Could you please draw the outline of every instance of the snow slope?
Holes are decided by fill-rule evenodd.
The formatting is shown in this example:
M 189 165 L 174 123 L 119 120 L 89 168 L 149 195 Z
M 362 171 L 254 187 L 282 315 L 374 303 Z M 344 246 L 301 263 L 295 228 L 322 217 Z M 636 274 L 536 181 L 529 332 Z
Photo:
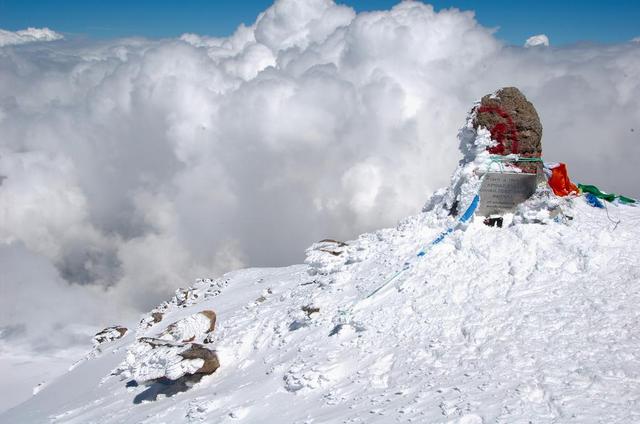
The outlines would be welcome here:
M 421 214 L 406 219 L 395 228 L 369 233 L 345 244 L 326 241 L 309 247 L 306 264 L 282 268 L 240 270 L 214 280 L 198 280 L 190 290 L 179 290 L 174 298 L 153 311 L 164 314 L 160 323 L 146 317 L 121 339 L 103 344 L 61 377 L 51 382 L 28 401 L 0 416 L 0 423 L 360 423 L 418 422 L 423 423 L 624 423 L 640 421 L 640 248 L 640 208 L 609 204 L 607 210 L 589 207 L 582 197 L 558 199 L 543 190 L 500 228 L 487 227 L 478 218 L 454 231 L 374 297 L 366 298 L 430 241 L 456 221 L 447 214 L 447 203 L 456 197 L 465 207 L 479 180 L 476 173 L 487 141 L 487 132 L 469 133 L 463 129 L 460 141 L 465 155 L 448 191 L 436 192 Z M 201 335 L 208 324 L 195 314 L 207 310 L 216 311 L 216 329 L 206 337 L 216 350 L 221 367 L 195 384 L 137 383 L 128 378 L 149 364 L 135 362 L 138 337 L 176 339 Z M 546 210 L 560 207 L 563 213 L 552 219 Z M 167 325 L 178 322 L 173 332 L 167 333 Z
M 127 380 L 108 374 L 125 360 L 126 348 L 135 340 L 133 332 L 109 346 L 95 358 L 86 360 L 24 404 L 0 416 L 0 423 L 19 423 L 222 422 L 460 422 L 637 422 L 640 418 L 640 311 L 640 253 L 636 245 L 639 238 L 640 218 L 637 207 L 610 207 L 610 214 L 621 221 L 614 232 L 603 210 L 593 209 L 576 198 L 572 224 L 518 224 L 498 230 L 474 221 L 465 232 L 456 232 L 421 261 L 397 284 L 346 316 L 340 312 L 367 294 L 440 229 L 427 213 L 408 219 L 398 227 L 362 236 L 351 243 L 332 273 L 309 275 L 311 267 L 302 265 L 279 269 L 250 269 L 227 274 L 220 295 L 204 297 L 185 308 L 170 305 L 165 322 L 172 322 L 203 309 L 214 309 L 219 318 L 215 341 L 222 368 L 187 391 L 152 401 L 159 387 L 126 387 Z M 312 304 L 321 310 L 308 316 L 300 308 Z M 333 336 L 328 335 L 341 323 L 351 323 Z M 207 292 L 209 282 L 198 282 L 196 290 Z M 159 329 L 138 330 L 138 337 Z

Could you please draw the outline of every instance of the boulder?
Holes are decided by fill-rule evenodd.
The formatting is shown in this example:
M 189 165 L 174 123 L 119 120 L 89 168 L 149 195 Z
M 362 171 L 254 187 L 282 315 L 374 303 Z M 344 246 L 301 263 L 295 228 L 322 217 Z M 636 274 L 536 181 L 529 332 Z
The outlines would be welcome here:
M 148 337 L 144 337 L 137 340 L 128 351 L 124 363 L 120 365 L 120 370 L 125 376 L 133 379 L 138 382 L 145 382 L 166 379 L 174 381 L 191 376 L 209 375 L 216 371 L 220 366 L 216 352 L 197 343 L 178 343 L 163 339 Z
M 319 313 L 320 312 L 320 308 L 312 305 L 306 305 L 301 308 L 301 309 L 307 316 L 308 317 L 315 313 Z
M 151 315 L 154 324 L 155 323 L 159 323 L 163 318 L 163 313 L 159 312 L 153 312 Z
M 204 361 L 203 365 L 193 374 L 200 374 L 209 375 L 216 371 L 220 366 L 219 360 L 217 356 L 216 352 L 198 344 L 191 344 L 188 349 L 180 353 L 179 355 L 186 360 L 200 359 Z
M 535 108 L 516 87 L 505 87 L 490 95 L 484 96 L 474 110 L 475 114 L 473 124 L 476 129 L 483 127 L 490 131 L 492 139 L 496 141 L 495 145 L 489 148 L 490 153 L 497 155 L 517 154 L 521 157 L 541 157 L 542 151 L 541 141 L 542 135 L 542 125 Z M 538 164 L 520 163 L 516 165 L 526 172 L 536 172 Z
M 215 329 L 216 319 L 216 315 L 214 311 L 210 310 L 205 310 L 200 312 L 198 312 L 208 318 L 210 322 L 209 331 L 209 332 L 213 332 Z

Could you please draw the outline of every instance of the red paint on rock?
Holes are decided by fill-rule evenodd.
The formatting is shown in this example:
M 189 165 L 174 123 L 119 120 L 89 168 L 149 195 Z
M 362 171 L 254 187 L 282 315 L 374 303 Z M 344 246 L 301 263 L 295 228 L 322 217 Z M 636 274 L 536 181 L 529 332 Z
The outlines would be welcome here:
M 498 106 L 480 106 L 477 111 L 478 114 L 483 113 L 494 113 L 506 120 L 506 123 L 500 122 L 489 129 L 492 139 L 496 140 L 498 144 L 488 149 L 489 152 L 493 154 L 503 155 L 505 151 L 505 147 L 504 143 L 508 138 L 511 142 L 511 154 L 518 154 L 518 135 L 516 127 L 509 113 L 500 107 Z

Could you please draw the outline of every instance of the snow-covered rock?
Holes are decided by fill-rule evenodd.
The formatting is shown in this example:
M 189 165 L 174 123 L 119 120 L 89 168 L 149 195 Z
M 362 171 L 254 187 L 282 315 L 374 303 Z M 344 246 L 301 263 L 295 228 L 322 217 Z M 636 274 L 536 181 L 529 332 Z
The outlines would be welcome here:
M 216 317 L 215 313 L 209 310 L 205 310 L 189 316 L 169 325 L 161 334 L 158 338 L 175 342 L 184 342 L 203 341 L 215 329 Z
M 101 345 L 101 344 L 117 340 L 123 337 L 128 331 L 128 329 L 122 326 L 114 326 L 108 327 L 102 330 L 95 334 L 93 341 L 94 347 Z
M 327 275 L 341 269 L 345 265 L 361 261 L 358 253 L 359 251 L 358 247 L 350 247 L 348 243 L 341 242 L 335 240 L 327 239 L 316 243 L 307 249 L 305 262 L 310 266 L 309 273 L 312 275 L 318 274 L 323 275 Z
M 221 366 L 215 352 L 199 344 L 193 343 L 175 343 L 166 340 L 153 338 L 141 338 L 128 350 L 125 361 L 119 373 L 125 377 L 140 382 L 144 382 L 164 378 L 171 380 L 177 380 L 186 375 L 205 374 L 211 374 Z
M 160 379 L 177 380 L 185 376 L 208 374 L 215 372 L 220 366 L 219 360 L 213 348 L 202 345 L 212 343 L 211 335 L 215 329 L 216 315 L 213 310 L 204 310 L 184 317 L 170 324 L 157 334 L 158 328 L 147 330 L 143 337 L 139 337 L 127 351 L 125 360 L 114 373 L 139 382 L 143 382 Z M 151 312 L 152 318 L 159 312 Z M 178 302 L 176 306 L 182 306 L 182 302 Z

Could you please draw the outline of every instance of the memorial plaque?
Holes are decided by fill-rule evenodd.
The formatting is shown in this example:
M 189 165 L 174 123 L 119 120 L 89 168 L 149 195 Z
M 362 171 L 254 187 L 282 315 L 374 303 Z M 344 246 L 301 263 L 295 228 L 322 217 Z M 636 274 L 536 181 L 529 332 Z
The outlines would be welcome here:
M 536 191 L 537 181 L 537 175 L 525 173 L 487 173 L 484 178 L 480 190 L 480 203 L 478 211 L 479 215 L 484 216 L 513 212 L 517 205 L 529 198 Z

